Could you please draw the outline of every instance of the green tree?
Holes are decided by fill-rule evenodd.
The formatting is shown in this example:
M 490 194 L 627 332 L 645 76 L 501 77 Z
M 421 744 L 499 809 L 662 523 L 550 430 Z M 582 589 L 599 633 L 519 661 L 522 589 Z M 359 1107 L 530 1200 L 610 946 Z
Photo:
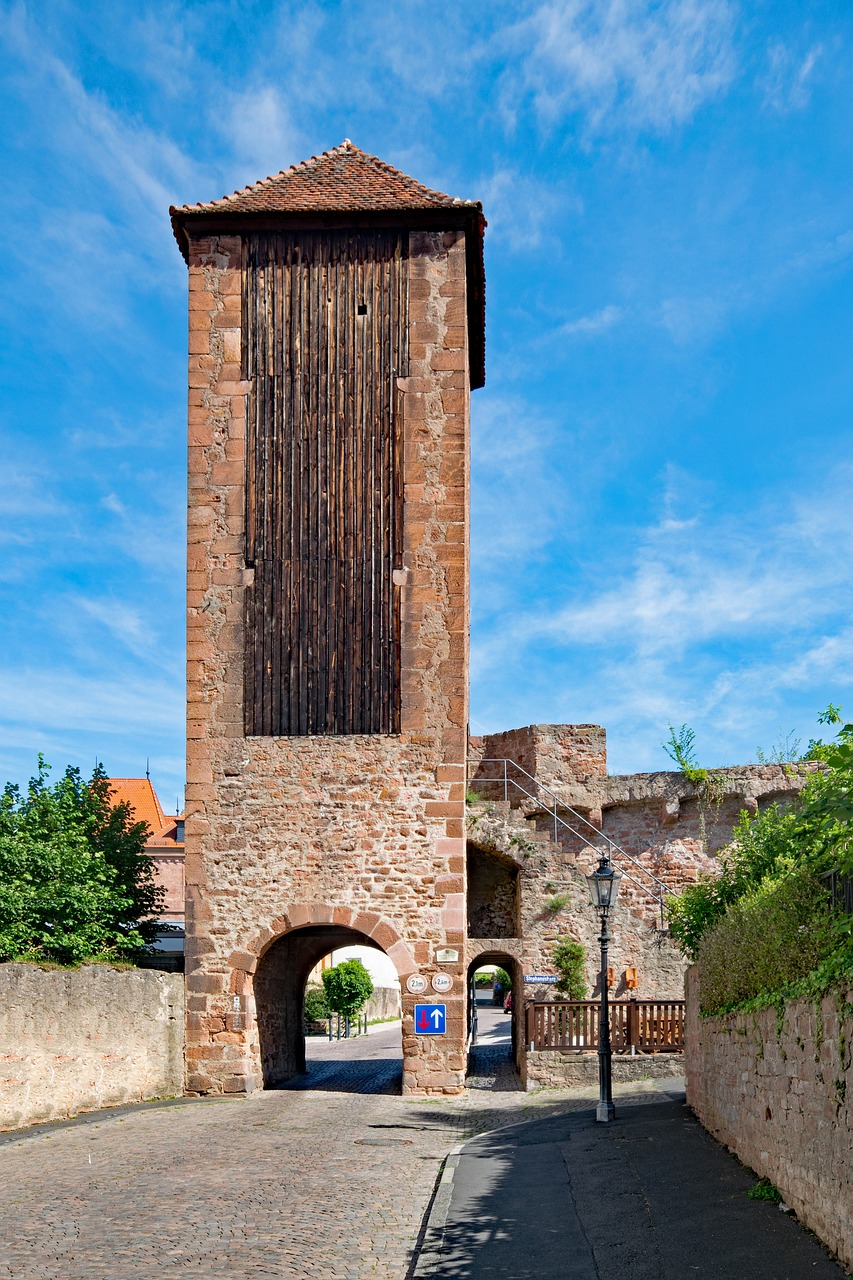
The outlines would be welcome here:
M 329 1009 L 345 1017 L 354 1017 L 373 993 L 373 983 L 370 975 L 360 960 L 352 958 L 321 972 L 326 1002 Z
M 99 764 L 88 782 L 70 766 L 56 783 L 49 783 L 50 768 L 39 755 L 39 769 L 24 793 L 13 783 L 6 786 L 0 798 L 0 961 L 45 961 L 73 965 L 90 960 L 133 960 L 141 956 L 156 934 L 164 891 L 155 885 L 152 859 L 145 854 L 147 824 L 135 820 L 128 804 L 111 805 L 108 777 Z
M 567 938 L 556 941 L 552 953 L 553 962 L 560 975 L 555 987 L 559 993 L 571 1000 L 582 1000 L 586 998 L 587 986 L 585 969 L 586 949 L 580 942 Z
M 304 1020 L 307 1025 L 325 1020 L 329 1015 L 325 993 L 322 987 L 315 985 L 311 985 L 306 988 L 304 999 Z

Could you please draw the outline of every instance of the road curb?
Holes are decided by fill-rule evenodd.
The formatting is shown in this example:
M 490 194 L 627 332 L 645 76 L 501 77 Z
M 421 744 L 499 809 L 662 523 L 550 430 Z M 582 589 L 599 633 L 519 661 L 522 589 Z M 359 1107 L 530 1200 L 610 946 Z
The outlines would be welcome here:
M 456 1145 L 445 1159 L 433 1197 L 427 1211 L 422 1228 L 421 1239 L 413 1264 L 406 1280 L 425 1280 L 433 1274 L 435 1268 L 440 1261 L 443 1250 L 446 1225 L 451 1203 L 454 1177 L 462 1151 L 469 1139 Z

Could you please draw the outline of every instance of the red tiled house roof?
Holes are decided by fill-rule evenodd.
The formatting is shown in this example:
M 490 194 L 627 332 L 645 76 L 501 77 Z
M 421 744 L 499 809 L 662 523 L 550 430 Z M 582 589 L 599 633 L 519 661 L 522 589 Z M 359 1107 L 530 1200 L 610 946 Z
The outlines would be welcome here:
M 183 840 L 178 840 L 176 832 L 178 818 L 174 816 L 169 816 L 164 813 L 150 779 L 146 778 L 112 778 L 108 779 L 113 807 L 123 803 L 128 804 L 136 821 L 144 821 L 148 826 L 151 833 L 146 841 L 146 845 L 151 848 L 162 848 L 172 846 L 183 849 Z
M 269 229 L 276 226 L 336 226 L 377 222 L 415 227 L 465 228 L 467 249 L 469 354 L 472 389 L 483 385 L 485 378 L 484 360 L 485 290 L 482 236 L 486 225 L 480 202 L 461 200 L 433 190 L 376 157 L 369 155 L 345 140 L 341 145 L 255 183 L 218 200 L 169 208 L 174 234 L 184 257 L 188 257 L 190 235 Z

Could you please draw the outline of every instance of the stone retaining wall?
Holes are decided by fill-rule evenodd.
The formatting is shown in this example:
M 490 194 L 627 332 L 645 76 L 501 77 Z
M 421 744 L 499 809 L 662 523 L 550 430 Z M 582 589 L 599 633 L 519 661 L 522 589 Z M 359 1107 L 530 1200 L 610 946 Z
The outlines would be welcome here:
M 184 976 L 149 970 L 118 970 L 102 965 L 90 965 L 77 970 L 44 970 L 32 965 L 4 964 L 0 966 L 0 1131 L 66 1118 L 79 1112 L 130 1102 L 180 1095 L 183 1090 Z
M 368 1021 L 376 1021 L 397 1018 L 401 1017 L 401 993 L 398 987 L 375 987 L 371 996 L 365 1006 L 363 1012 L 367 1015 Z
M 695 965 L 688 972 L 686 984 L 686 1054 L 687 1100 L 703 1125 L 747 1165 L 775 1184 L 796 1214 L 849 1268 L 853 1267 L 853 1095 L 853 989 L 824 999 L 818 1007 L 806 998 L 789 1003 L 780 1028 L 775 1009 L 711 1019 L 699 1018 L 698 973 Z
M 541 1050 L 527 1053 L 522 1056 L 521 1073 L 523 1085 L 527 1091 L 537 1088 L 570 1087 L 598 1083 L 598 1056 L 597 1052 L 581 1053 L 564 1053 L 557 1050 Z M 684 1072 L 684 1054 L 680 1053 L 661 1054 L 615 1055 L 612 1059 L 612 1080 L 614 1084 L 650 1079 L 682 1076 Z

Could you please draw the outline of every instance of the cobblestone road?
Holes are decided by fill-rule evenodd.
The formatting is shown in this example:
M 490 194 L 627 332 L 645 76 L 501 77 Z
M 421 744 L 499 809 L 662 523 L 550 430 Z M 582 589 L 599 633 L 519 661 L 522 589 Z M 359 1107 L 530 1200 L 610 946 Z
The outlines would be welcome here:
M 259 1277 L 366 1280 L 404 1280 L 441 1163 L 450 1148 L 465 1137 L 523 1118 L 587 1104 L 581 1095 L 521 1094 L 500 1045 L 483 1047 L 468 1097 L 443 1102 L 399 1097 L 399 1027 L 393 1026 L 356 1042 L 309 1041 L 312 1088 L 264 1092 L 245 1098 L 189 1101 L 20 1135 L 5 1135 L 0 1147 L 0 1174 L 5 1188 L 0 1216 L 0 1278 L 6 1280 L 149 1280 L 153 1276 L 237 1280 Z

